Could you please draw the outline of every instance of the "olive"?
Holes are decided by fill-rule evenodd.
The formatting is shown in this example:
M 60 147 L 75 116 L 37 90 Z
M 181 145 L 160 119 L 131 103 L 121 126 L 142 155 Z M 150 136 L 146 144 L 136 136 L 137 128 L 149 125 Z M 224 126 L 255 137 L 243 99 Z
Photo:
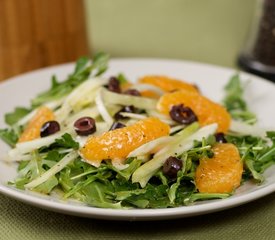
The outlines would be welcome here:
M 120 113 L 122 112 L 133 113 L 136 111 L 135 107 L 132 105 L 128 106 L 126 106 L 124 107 L 116 113 L 115 112 L 114 118 L 117 120 L 123 119 L 127 119 L 127 117 L 123 117 Z
M 89 117 L 83 117 L 74 122 L 74 128 L 77 134 L 81 136 L 86 136 L 95 132 L 96 131 L 96 127 L 95 120 L 93 118 Z
M 56 121 L 48 121 L 46 122 L 42 125 L 42 126 L 40 130 L 40 135 L 41 137 L 45 137 L 53 134 L 59 131 L 60 130 L 60 126 L 58 122 Z
M 123 92 L 125 94 L 135 96 L 141 96 L 140 92 L 138 90 L 134 89 L 127 89 L 127 90 Z
M 167 158 L 163 166 L 162 170 L 165 175 L 171 178 L 175 178 L 177 177 L 177 173 L 182 167 L 182 160 L 179 159 L 175 157 L 169 156 L 171 157 Z
M 226 141 L 224 133 L 220 132 L 216 133 L 215 136 L 216 142 L 223 143 L 227 143 L 227 139 Z
M 169 113 L 171 118 L 175 121 L 182 124 L 190 124 L 198 120 L 198 119 L 194 112 L 188 107 L 186 107 L 182 104 L 178 104 L 180 105 L 173 105 Z
M 122 123 L 118 122 L 114 122 L 110 128 L 109 131 L 117 129 L 126 127 L 127 126 Z
M 115 77 L 110 77 L 107 87 L 109 91 L 115 92 L 117 93 L 121 93 L 120 83 L 119 82 L 117 78 Z

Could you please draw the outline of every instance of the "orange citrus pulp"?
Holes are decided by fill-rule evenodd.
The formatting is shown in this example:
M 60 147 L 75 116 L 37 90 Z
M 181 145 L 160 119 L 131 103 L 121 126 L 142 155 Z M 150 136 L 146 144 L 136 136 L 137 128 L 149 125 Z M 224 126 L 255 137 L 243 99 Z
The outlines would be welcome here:
M 214 157 L 212 158 L 204 158 L 200 159 L 200 163 L 196 170 L 195 177 L 195 182 L 199 192 L 204 193 L 231 193 L 235 189 L 240 186 L 241 180 L 242 178 L 243 166 L 238 150 L 234 144 L 228 143 L 218 143 L 213 147 Z
M 87 141 L 83 148 L 80 149 L 80 152 L 84 159 L 94 165 L 98 165 L 102 160 L 107 159 L 125 159 L 131 151 L 148 142 L 160 137 L 164 136 L 169 135 L 170 126 L 157 119 L 153 117 L 151 117 L 137 122 L 132 125 L 122 128 L 106 132 L 99 136 L 91 136 Z
M 157 110 L 164 114 L 169 115 L 170 110 L 173 105 L 183 104 L 185 106 L 191 108 L 198 118 L 199 123 L 204 126 L 213 123 L 218 123 L 218 132 L 227 132 L 229 128 L 231 119 L 229 114 L 224 107 L 195 92 L 183 90 L 178 91 L 164 94 L 159 100 L 157 104 Z
M 55 118 L 54 114 L 52 110 L 45 106 L 42 106 L 38 108 L 36 113 L 35 114 L 28 123 L 26 127 L 23 132 L 19 138 L 18 142 L 24 142 L 36 139 L 40 137 L 40 130 L 44 123 L 45 123 L 48 121 L 54 120 Z
M 139 83 L 150 84 L 160 88 L 161 89 L 166 92 L 169 92 L 182 89 L 189 91 L 196 92 L 198 92 L 197 88 L 193 85 L 180 80 L 175 79 L 164 76 L 159 76 L 153 75 L 151 76 L 147 75 L 149 76 L 145 76 L 139 79 Z

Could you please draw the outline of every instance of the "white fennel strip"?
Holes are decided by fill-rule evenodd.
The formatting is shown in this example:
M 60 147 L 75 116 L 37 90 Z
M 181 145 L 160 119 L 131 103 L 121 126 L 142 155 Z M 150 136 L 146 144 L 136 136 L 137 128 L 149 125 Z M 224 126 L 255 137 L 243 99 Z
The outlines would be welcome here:
M 30 189 L 34 188 L 43 183 L 46 182 L 46 181 L 57 173 L 61 171 L 64 167 L 79 156 L 77 152 L 73 151 L 72 151 L 63 158 L 58 162 L 51 168 L 45 172 L 40 176 L 35 179 L 24 186 L 26 189 Z
M 111 124 L 112 124 L 114 120 L 113 119 L 109 113 L 107 109 L 103 100 L 102 93 L 103 89 L 99 89 L 96 94 L 95 102 L 98 110 L 101 116 L 106 123 Z

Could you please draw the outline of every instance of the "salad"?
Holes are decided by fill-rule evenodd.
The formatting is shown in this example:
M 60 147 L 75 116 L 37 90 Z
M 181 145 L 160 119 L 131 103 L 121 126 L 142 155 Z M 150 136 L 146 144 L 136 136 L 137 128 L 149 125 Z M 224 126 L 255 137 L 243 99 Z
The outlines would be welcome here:
M 188 205 L 198 201 L 228 198 L 245 182 L 249 180 L 259 184 L 265 181 L 262 173 L 275 162 L 275 132 L 262 129 L 257 124 L 257 116 L 250 111 L 243 97 L 244 87 L 238 74 L 231 77 L 224 89 L 224 100 L 220 103 L 214 102 L 203 95 L 203 89 L 190 83 L 167 76 L 152 75 L 143 76 L 134 83 L 121 74 L 106 77 L 103 73 L 108 69 L 109 56 L 104 53 L 98 53 L 91 62 L 86 58 L 82 58 L 77 61 L 74 71 L 62 82 L 53 76 L 50 88 L 33 99 L 29 107 L 18 107 L 5 115 L 6 129 L 0 129 L 0 138 L 10 146 L 6 161 L 18 163 L 18 176 L 8 184 L 21 190 L 32 191 L 54 196 L 64 200 L 73 199 L 94 207 L 123 209 L 136 208 L 168 208 Z

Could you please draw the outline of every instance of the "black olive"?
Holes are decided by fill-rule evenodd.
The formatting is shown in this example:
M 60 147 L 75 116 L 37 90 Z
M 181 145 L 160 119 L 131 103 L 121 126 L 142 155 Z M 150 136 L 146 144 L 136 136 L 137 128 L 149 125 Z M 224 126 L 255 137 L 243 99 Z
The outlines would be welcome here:
M 89 117 L 83 117 L 79 119 L 74 123 L 74 128 L 77 134 L 81 136 L 86 136 L 91 134 L 95 132 L 96 131 L 96 127 L 95 120 L 93 118 Z
M 169 156 L 171 157 L 167 158 L 163 166 L 162 170 L 165 175 L 171 178 L 175 178 L 177 177 L 177 173 L 182 167 L 182 160 L 179 159 L 175 157 Z
M 220 132 L 219 132 L 215 134 L 216 142 L 223 143 L 227 143 L 227 139 L 226 141 L 224 133 Z
M 186 107 L 182 104 L 178 104 L 180 105 L 173 105 L 169 113 L 171 118 L 175 121 L 182 124 L 190 124 L 198 120 L 198 119 L 194 112 L 188 107 Z
M 127 126 L 122 123 L 118 122 L 114 122 L 110 128 L 109 131 L 117 129 L 126 127 Z
M 110 77 L 109 81 L 107 86 L 109 91 L 115 92 L 117 93 L 121 93 L 120 83 L 119 82 L 117 78 L 115 77 Z
M 128 106 L 126 106 L 124 107 L 115 114 L 114 117 L 116 120 L 125 119 L 127 119 L 127 117 L 123 117 L 120 113 L 122 112 L 133 113 L 136 111 L 135 107 L 132 105 Z
M 134 89 L 127 89 L 127 90 L 123 92 L 125 94 L 135 96 L 141 96 L 140 92 L 138 90 Z
M 58 122 L 56 121 L 47 121 L 49 122 L 45 122 L 42 126 L 40 130 L 40 135 L 41 137 L 45 137 L 53 134 L 59 131 L 60 130 L 60 126 Z

